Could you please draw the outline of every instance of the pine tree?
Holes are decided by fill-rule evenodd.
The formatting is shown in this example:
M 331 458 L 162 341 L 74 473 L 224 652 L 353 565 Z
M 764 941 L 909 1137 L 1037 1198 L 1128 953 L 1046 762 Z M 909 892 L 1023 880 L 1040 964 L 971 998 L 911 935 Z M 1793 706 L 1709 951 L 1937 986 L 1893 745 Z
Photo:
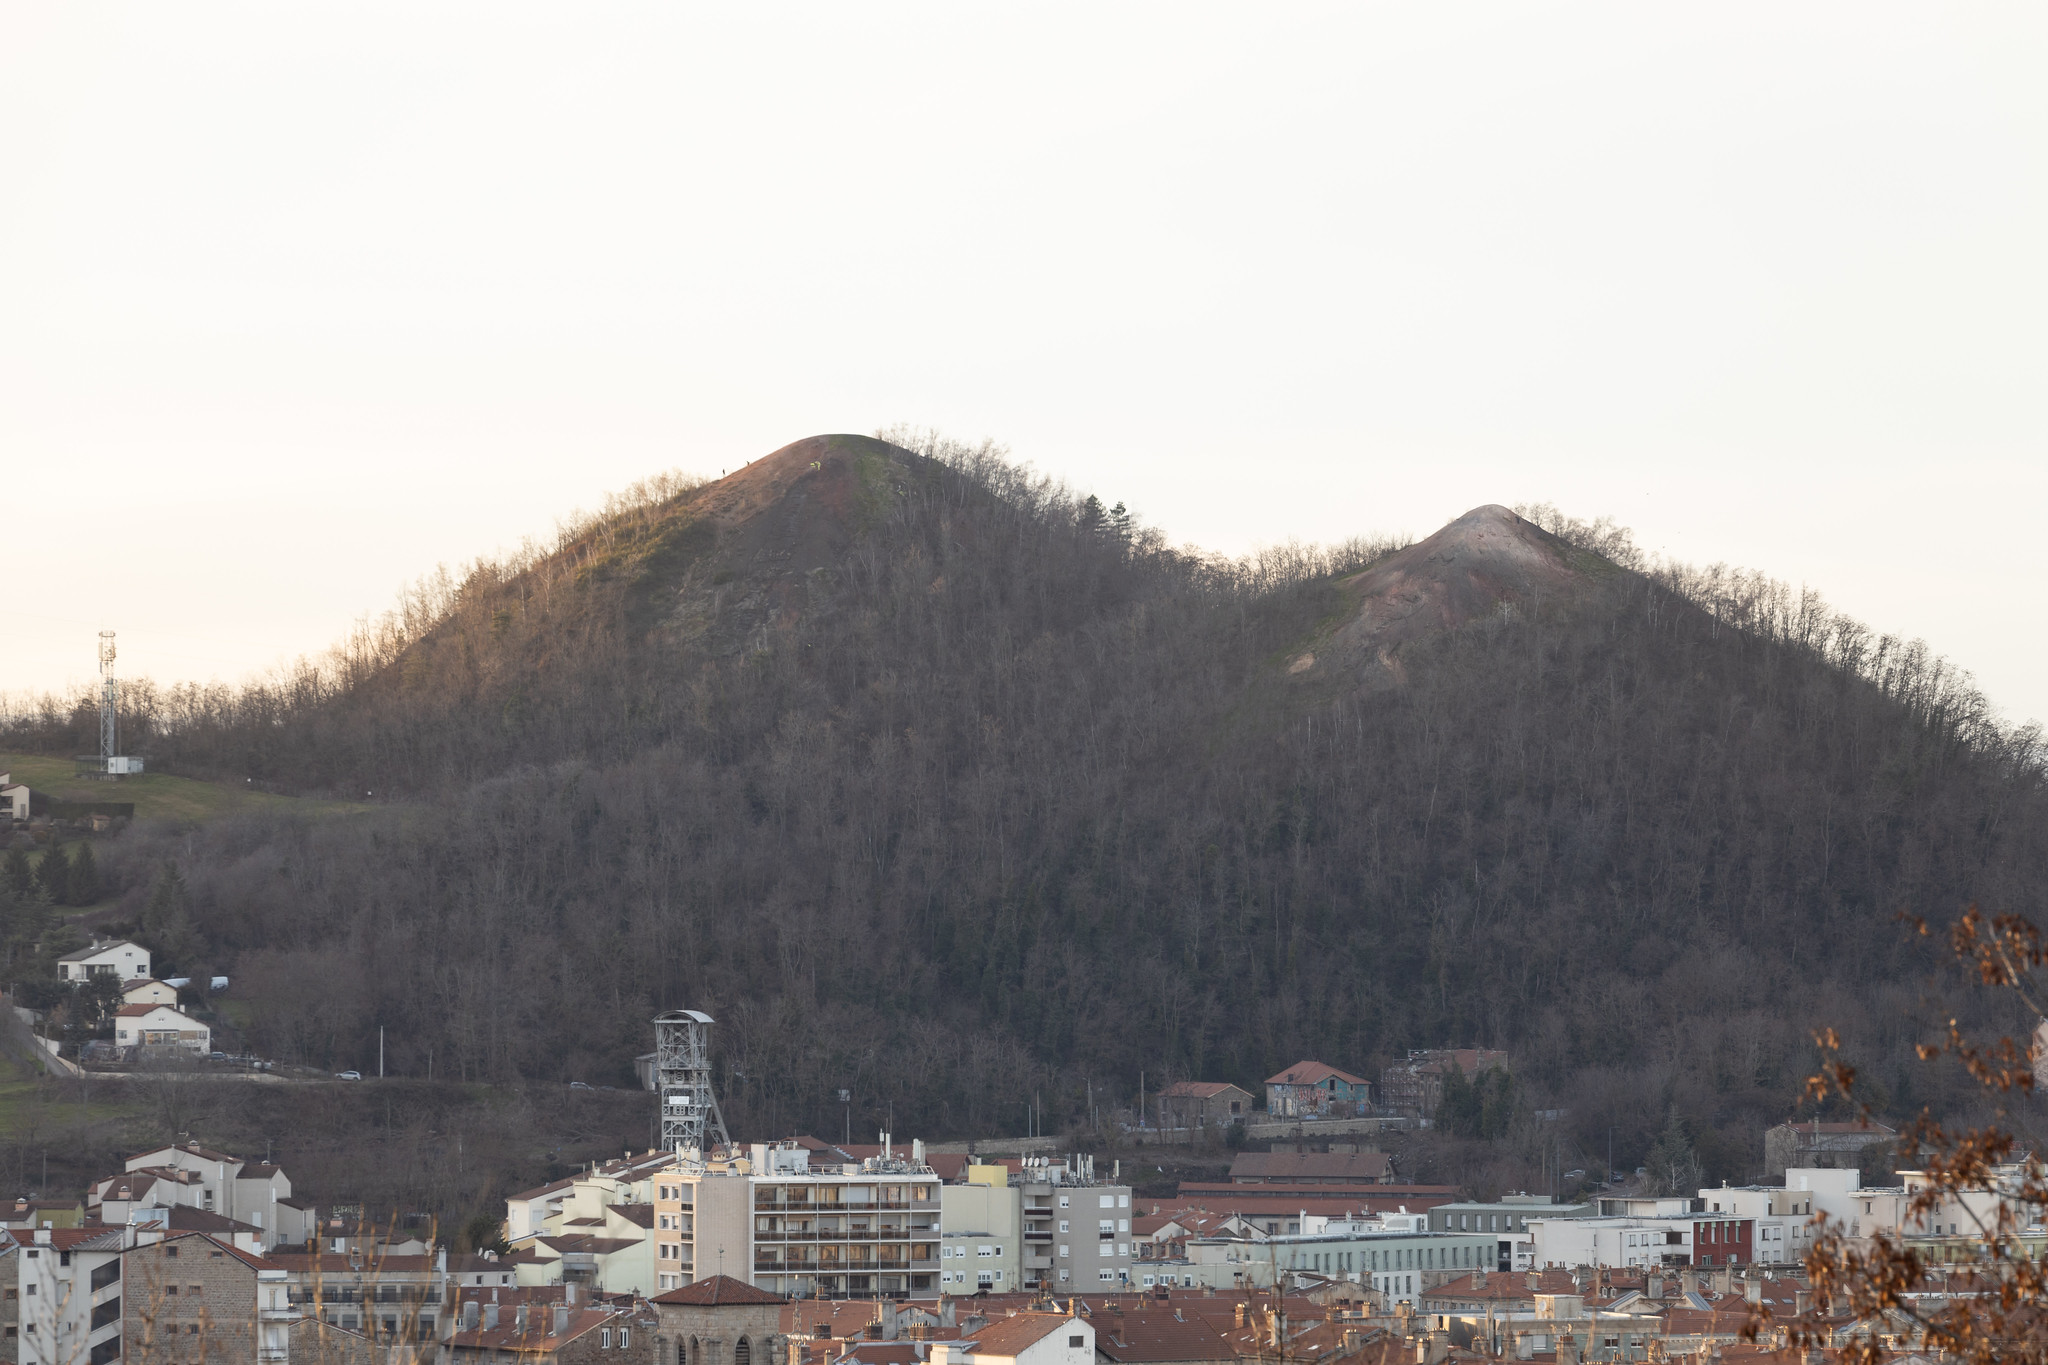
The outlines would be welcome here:
M 1454 1136 L 1465 1137 L 1480 1137 L 1486 1079 L 1483 1073 L 1476 1083 L 1466 1077 L 1460 1065 L 1454 1059 L 1444 1080 L 1440 1099 L 1433 1119 L 1438 1128 Z
M 91 842 L 82 842 L 72 863 L 68 886 L 70 903 L 82 906 L 94 904 L 104 892 Z
M 53 905 L 69 904 L 70 861 L 63 852 L 61 845 L 53 844 L 42 855 L 36 870 L 38 886 Z
M 1515 1083 L 1511 1074 L 1504 1069 L 1496 1068 L 1481 1076 L 1482 1100 L 1479 1121 L 1479 1136 L 1490 1139 L 1500 1138 L 1507 1134 L 1518 1099 Z
M 184 921 L 186 909 L 186 890 L 180 870 L 175 862 L 166 862 L 157 877 L 149 900 L 140 917 L 140 928 L 151 940 L 150 946 L 161 950 L 165 939 Z
M 16 846 L 8 854 L 0 874 L 7 888 L 18 897 L 26 898 L 33 893 L 36 883 L 34 868 L 25 849 Z
M 1664 1195 L 1696 1195 L 1703 1180 L 1703 1171 L 1686 1125 L 1673 1105 L 1669 1111 L 1665 1128 L 1650 1152 L 1645 1164 L 1653 1193 Z
M 1106 513 L 1098 497 L 1091 494 L 1082 504 L 1078 517 L 1079 528 L 1085 532 L 1094 532 L 1102 526 Z

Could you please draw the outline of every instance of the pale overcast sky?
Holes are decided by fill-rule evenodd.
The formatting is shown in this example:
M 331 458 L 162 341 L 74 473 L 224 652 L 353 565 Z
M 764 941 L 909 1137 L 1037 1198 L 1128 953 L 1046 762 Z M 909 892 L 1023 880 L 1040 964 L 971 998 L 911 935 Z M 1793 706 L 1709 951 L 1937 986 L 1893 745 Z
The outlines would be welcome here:
M 325 644 L 420 573 L 549 532 L 556 518 L 660 468 L 716 473 L 803 435 L 910 422 L 1007 443 L 1016 454 L 1208 548 L 1431 528 L 1478 503 L 1541 500 L 1630 523 L 1649 547 L 1807 582 L 1880 629 L 1923 637 L 1972 672 L 2011 719 L 2048 718 L 2048 648 L 2041 629 L 2048 421 L 2048 32 L 2040 5 L 1239 5 L 815 6 L 94 3 L 0 0 L 0 692 L 90 679 L 99 627 L 119 630 L 124 672 L 230 680 Z

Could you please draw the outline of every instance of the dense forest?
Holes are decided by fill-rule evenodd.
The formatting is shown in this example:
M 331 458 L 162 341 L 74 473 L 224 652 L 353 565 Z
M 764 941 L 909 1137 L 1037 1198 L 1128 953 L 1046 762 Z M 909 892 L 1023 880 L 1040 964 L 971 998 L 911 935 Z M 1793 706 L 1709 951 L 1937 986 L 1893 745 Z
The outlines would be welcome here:
M 430 582 L 324 659 L 249 688 L 131 688 L 130 741 L 170 772 L 370 801 L 368 813 L 316 819 L 269 812 L 187 829 L 139 826 L 101 847 L 96 876 L 126 890 L 121 912 L 193 969 L 231 971 L 266 1050 L 328 1067 L 362 1063 L 384 1026 L 394 1072 L 456 1080 L 630 1082 L 654 1012 L 688 1005 L 716 1015 L 725 1112 L 752 1134 L 841 1127 L 837 1089 L 853 1091 L 852 1126 L 940 1138 L 1022 1130 L 1034 1095 L 1054 1129 L 1132 1103 L 1140 1077 L 1257 1081 L 1303 1056 L 1369 1073 L 1410 1047 L 1495 1046 L 1511 1053 L 1518 1115 L 1488 1129 L 1527 1173 L 1614 1141 L 1633 1160 L 1682 1122 L 1711 1177 L 1746 1177 L 1761 1166 L 1761 1130 L 1793 1112 L 1816 1026 L 1840 1028 L 1891 1113 L 1949 1100 L 1910 1058 L 1945 980 L 1898 913 L 1945 919 L 1970 901 L 2039 917 L 2048 885 L 2048 810 L 2036 734 L 2002 729 L 1962 675 L 1762 577 L 1651 562 L 1615 527 L 1524 508 L 1530 537 L 1570 548 L 1574 585 L 1402 641 L 1392 659 L 1290 671 L 1356 609 L 1347 585 L 1402 547 L 1368 542 L 1225 559 L 1192 551 L 987 449 L 898 434 L 802 441 L 715 483 L 655 480 L 521 554 Z M 0 747 L 61 754 L 92 746 L 89 703 L 52 699 L 9 715 Z

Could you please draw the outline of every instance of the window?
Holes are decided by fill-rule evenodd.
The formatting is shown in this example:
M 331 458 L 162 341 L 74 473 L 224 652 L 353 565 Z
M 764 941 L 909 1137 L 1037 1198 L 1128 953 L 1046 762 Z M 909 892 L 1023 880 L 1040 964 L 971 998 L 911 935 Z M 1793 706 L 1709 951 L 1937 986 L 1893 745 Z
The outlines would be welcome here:
M 1104 1208 L 1115 1208 L 1115 1197 L 1112 1195 L 1104 1194 L 1099 1197 L 1099 1207 Z
M 1098 1271 L 1098 1280 L 1102 1282 L 1108 1282 L 1112 1281 L 1114 1277 L 1112 1271 L 1106 1268 Z
M 1062 1243 L 1059 1247 L 1058 1253 L 1061 1258 L 1066 1258 L 1070 1256 L 1070 1245 Z
M 612 1333 L 610 1328 L 603 1328 L 600 1333 L 600 1349 L 610 1349 Z
M 1058 1226 L 1060 1233 L 1065 1234 L 1070 1232 L 1070 1225 L 1069 1220 L 1060 1220 Z
M 1060 1195 L 1058 1202 L 1058 1207 L 1064 1209 L 1071 1207 L 1071 1201 L 1070 1196 L 1064 1195 Z
M 1059 1281 L 1063 1283 L 1067 1282 L 1070 1278 L 1069 1273 L 1066 1269 L 1061 1269 L 1058 1274 Z
M 985 1258 L 993 1256 L 996 1252 L 996 1248 L 989 1246 L 980 1246 L 976 1248 L 976 1256 Z
M 1121 1233 L 1128 1233 L 1129 1229 L 1129 1221 L 1127 1218 L 1118 1220 L 1118 1225 L 1117 1230 Z
M 743 1335 L 735 1344 L 733 1360 L 735 1365 L 750 1365 L 751 1349 L 750 1340 Z M 623 1331 L 620 1339 L 622 1347 L 626 1344 Z
M 1082 1335 L 1070 1335 L 1068 1339 L 1068 1345 L 1070 1349 L 1079 1349 L 1083 1348 L 1085 1339 Z

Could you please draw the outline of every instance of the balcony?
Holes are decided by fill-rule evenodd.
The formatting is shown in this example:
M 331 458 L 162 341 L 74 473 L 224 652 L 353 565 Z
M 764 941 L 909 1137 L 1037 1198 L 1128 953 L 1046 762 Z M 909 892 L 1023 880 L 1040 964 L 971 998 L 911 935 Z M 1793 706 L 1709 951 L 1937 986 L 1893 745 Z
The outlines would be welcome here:
M 1050 1227 L 1044 1228 L 1027 1228 L 1023 1234 L 1024 1240 L 1028 1243 L 1050 1243 L 1054 1234 Z

